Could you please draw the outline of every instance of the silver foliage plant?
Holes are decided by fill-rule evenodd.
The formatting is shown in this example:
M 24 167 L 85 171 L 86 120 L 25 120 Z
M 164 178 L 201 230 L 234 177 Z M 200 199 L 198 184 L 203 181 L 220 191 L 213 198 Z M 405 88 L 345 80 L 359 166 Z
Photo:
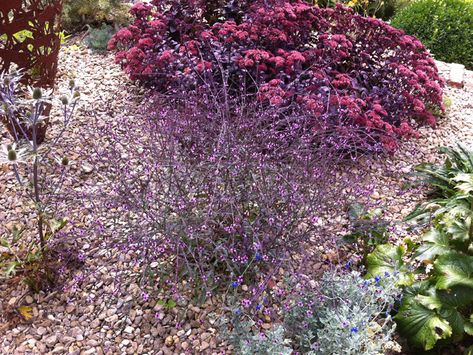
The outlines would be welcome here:
M 10 142 L 3 147 L 0 157 L 0 164 L 5 164 L 10 167 L 19 186 L 19 198 L 24 198 L 23 203 L 25 209 L 32 205 L 36 216 L 34 224 L 36 234 L 26 251 L 19 244 L 21 236 L 29 233 L 22 233 L 31 226 L 14 227 L 11 238 L 0 236 L 1 246 L 8 249 L 8 254 L 15 257 L 7 260 L 0 259 L 0 268 L 5 269 L 7 275 L 14 273 L 16 268 L 21 268 L 21 255 L 26 255 L 25 260 L 42 258 L 49 242 L 56 233 L 66 225 L 66 219 L 55 217 L 55 209 L 53 200 L 63 185 L 65 175 L 69 161 L 66 156 L 59 156 L 55 148 L 71 122 L 80 95 L 74 81 L 70 80 L 68 93 L 58 98 L 54 98 L 51 90 L 47 90 L 37 87 L 24 88 L 21 83 L 22 75 L 20 71 L 15 70 L 0 75 L 0 115 L 4 124 L 12 128 Z M 49 110 L 54 105 L 59 106 L 61 114 L 56 134 L 49 136 L 47 142 L 41 145 L 41 137 Z M 29 255 L 35 250 L 35 255 Z
M 400 297 L 401 290 L 396 286 L 396 276 L 387 274 L 370 280 L 364 279 L 358 271 L 345 272 L 327 271 L 319 282 L 307 285 L 303 282 L 298 282 L 290 294 L 290 298 L 284 308 L 283 323 L 274 326 L 271 330 L 258 334 L 252 334 L 251 329 L 255 324 L 236 317 L 232 322 L 233 330 L 228 338 L 239 354 L 290 354 L 294 352 L 312 355 L 375 355 L 401 351 L 400 347 L 392 338 L 396 327 L 389 312 Z M 279 347 L 277 351 L 273 352 L 274 346 Z
M 314 313 L 322 327 L 315 329 L 316 341 L 311 344 L 312 350 L 308 354 L 364 354 L 369 355 L 384 354 L 389 347 L 392 351 L 398 346 L 391 340 L 396 326 L 389 313 L 400 295 L 400 290 L 396 285 L 396 277 L 386 273 L 385 277 L 368 280 L 364 280 L 356 270 L 350 273 L 338 274 L 330 272 L 326 273 L 320 283 L 321 303 Z

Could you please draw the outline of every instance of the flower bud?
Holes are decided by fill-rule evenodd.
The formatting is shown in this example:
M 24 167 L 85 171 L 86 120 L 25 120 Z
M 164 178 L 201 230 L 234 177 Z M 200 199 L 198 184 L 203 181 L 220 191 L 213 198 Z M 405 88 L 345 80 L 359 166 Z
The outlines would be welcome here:
M 62 98 L 60 99 L 63 105 L 68 105 L 69 103 L 69 101 L 67 97 L 66 96 L 62 96 L 64 97 L 60 97 Z
M 33 95 L 32 93 L 33 99 L 37 100 L 41 99 L 42 96 L 42 92 L 40 88 L 34 88 L 33 91 Z
M 67 166 L 69 163 L 69 159 L 67 157 L 63 157 L 61 163 L 63 166 Z
M 75 91 L 73 95 L 74 98 L 79 98 L 80 96 L 80 92 L 79 91 Z
M 9 151 L 13 149 L 13 145 L 12 144 L 8 144 L 7 147 L 7 151 Z
M 17 154 L 15 150 L 11 149 L 9 150 L 8 151 L 8 160 L 12 162 L 16 161 L 17 159 Z
M 69 82 L 69 88 L 72 89 L 75 87 L 75 82 L 72 78 Z

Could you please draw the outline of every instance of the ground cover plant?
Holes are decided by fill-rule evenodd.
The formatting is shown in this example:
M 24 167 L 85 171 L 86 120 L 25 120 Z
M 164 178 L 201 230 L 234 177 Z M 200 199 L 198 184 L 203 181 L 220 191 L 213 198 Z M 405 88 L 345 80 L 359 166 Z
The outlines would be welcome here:
M 396 27 L 404 30 L 409 34 L 413 35 L 419 38 L 425 46 L 429 48 L 437 60 L 464 64 L 468 68 L 473 69 L 473 2 L 466 0 L 419 0 L 413 2 L 398 13 L 391 21 L 392 25 Z
M 399 298 L 401 291 L 397 284 L 395 275 L 387 274 L 366 281 L 358 271 L 336 270 L 325 272 L 320 281 L 311 286 L 305 282 L 297 282 L 283 309 L 283 323 L 264 333 L 253 335 L 250 329 L 251 323 L 236 318 L 231 340 L 239 354 L 274 354 L 270 351 L 276 343 L 282 353 L 289 354 L 294 352 L 306 354 L 376 354 L 399 351 L 399 346 L 393 339 L 395 324 L 389 313 Z
M 103 51 L 107 50 L 108 43 L 112 37 L 115 32 L 112 26 L 103 23 L 100 27 L 96 28 L 88 27 L 88 34 L 85 40 L 86 45 L 91 49 L 99 51 Z
M 193 88 L 209 77 L 221 82 L 221 71 L 225 69 L 230 75 L 228 85 L 234 93 L 243 89 L 269 105 L 284 107 L 296 101 L 312 112 L 312 129 L 316 134 L 324 130 L 353 131 L 358 132 L 359 145 L 372 146 L 374 141 L 390 151 L 395 149 L 399 138 L 417 136 L 417 126 L 425 124 L 435 125 L 436 120 L 432 111 L 443 110 L 442 97 L 442 82 L 432 59 L 420 41 L 378 20 L 357 15 L 338 4 L 335 9 L 322 9 L 300 1 L 261 1 L 226 12 L 211 23 L 196 15 L 202 9 L 197 5 L 192 8 L 186 7 L 186 2 L 154 1 L 150 4 L 137 4 L 130 10 L 135 19 L 132 25 L 119 31 L 109 43 L 109 48 L 116 51 L 116 59 L 130 77 L 163 92 L 179 87 Z M 184 6 L 186 11 L 173 10 Z
M 473 289 L 473 258 L 472 253 L 473 231 L 472 216 L 473 212 L 473 151 L 466 146 L 460 145 L 456 148 L 447 148 L 442 150 L 448 157 L 443 165 L 424 164 L 417 167 L 423 181 L 433 188 L 432 195 L 428 201 L 423 203 L 409 216 L 409 220 L 430 221 L 432 225 L 427 228 L 418 246 L 408 248 L 388 244 L 380 246 L 368 258 L 368 268 L 370 275 L 377 275 L 383 272 L 398 272 L 403 285 L 406 286 L 402 303 L 395 318 L 401 332 L 413 345 L 430 351 L 437 345 L 442 345 L 460 341 L 467 335 L 473 335 L 473 321 L 472 315 L 473 300 L 471 296 Z M 411 257 L 406 264 L 407 256 Z

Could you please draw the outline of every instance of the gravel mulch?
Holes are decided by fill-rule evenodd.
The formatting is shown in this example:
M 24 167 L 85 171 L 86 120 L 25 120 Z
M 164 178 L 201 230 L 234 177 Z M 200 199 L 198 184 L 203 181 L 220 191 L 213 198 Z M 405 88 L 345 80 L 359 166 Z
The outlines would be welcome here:
M 170 309 L 156 304 L 156 299 L 146 300 L 137 282 L 140 271 L 131 254 L 121 255 L 105 250 L 93 236 L 84 235 L 77 238 L 85 260 L 83 270 L 85 277 L 82 281 L 78 272 L 74 279 L 77 283 L 66 283 L 63 289 L 50 293 L 29 294 L 23 286 L 0 285 L 0 351 L 1 354 L 153 354 L 194 353 L 211 354 L 232 353 L 226 343 L 216 337 L 217 330 L 214 321 L 223 312 L 217 299 L 211 298 L 200 307 L 185 301 Z M 65 46 L 61 52 L 58 92 L 67 87 L 69 79 L 75 78 L 81 88 L 81 103 L 72 128 L 59 149 L 70 157 L 72 180 L 66 183 L 78 191 L 86 180 L 100 178 L 96 168 L 86 162 L 87 150 L 91 141 L 100 137 L 88 136 L 90 129 L 85 129 L 93 113 L 98 122 L 112 120 L 113 114 L 138 115 L 144 91 L 130 82 L 108 54 L 97 54 L 75 46 Z M 406 142 L 395 156 L 366 160 L 360 166 L 366 173 L 366 183 L 373 185 L 372 199 L 382 207 L 388 220 L 401 220 L 424 195 L 417 190 L 404 191 L 403 186 L 412 167 L 423 161 L 442 161 L 437 150 L 439 146 L 451 145 L 458 141 L 473 144 L 473 85 L 466 85 L 464 89 L 446 88 L 445 95 L 451 103 L 447 116 L 440 120 L 437 128 L 423 128 L 421 139 Z M 14 224 L 32 217 L 23 213 L 21 202 L 15 196 L 16 187 L 12 174 L 5 167 L 0 167 L 0 236 Z M 32 308 L 31 321 L 14 322 L 1 315 L 9 305 L 17 307 L 24 304 Z M 75 220 L 86 226 L 94 221 L 80 205 L 76 203 L 68 207 Z M 5 143 L 8 134 L 0 132 L 0 143 Z M 341 225 L 347 222 L 343 216 L 338 216 Z M 122 279 L 118 283 L 116 275 L 118 271 Z M 467 72 L 468 76 L 473 79 L 473 73 Z

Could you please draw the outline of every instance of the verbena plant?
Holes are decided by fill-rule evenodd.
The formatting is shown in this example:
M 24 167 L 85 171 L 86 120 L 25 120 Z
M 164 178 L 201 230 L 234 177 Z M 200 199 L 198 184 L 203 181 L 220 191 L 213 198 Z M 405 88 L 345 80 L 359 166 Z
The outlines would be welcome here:
M 283 108 L 296 102 L 310 112 L 307 122 L 315 133 L 336 129 L 342 134 L 347 131 L 358 133 L 353 138 L 361 148 L 379 141 L 385 149 L 396 150 L 398 138 L 416 136 L 418 125 L 435 124 L 434 110 L 442 110 L 442 81 L 433 60 L 419 40 L 378 20 L 357 15 L 350 9 L 337 5 L 335 9 L 315 7 L 301 0 L 291 1 L 278 0 L 249 2 L 243 1 L 236 6 L 222 7 L 220 12 L 211 11 L 206 2 L 156 0 L 149 3 L 137 3 L 131 10 L 134 20 L 133 24 L 120 30 L 109 43 L 109 48 L 116 51 L 116 60 L 130 77 L 163 92 L 177 87 L 191 89 L 202 84 L 208 76 L 223 85 L 221 71 L 226 69 L 231 79 L 227 82 L 232 93 L 237 95 L 242 90 L 255 93 L 260 101 Z
M 197 291 L 212 292 L 219 288 L 238 287 L 244 283 L 255 286 L 255 295 L 265 288 L 267 276 L 302 253 L 308 240 L 317 243 L 318 218 L 331 209 L 344 204 L 346 198 L 341 192 L 348 182 L 337 176 L 337 167 L 353 141 L 343 136 L 315 136 L 306 123 L 306 113 L 301 109 L 285 110 L 275 107 L 268 107 L 247 98 L 243 93 L 239 99 L 231 98 L 227 91 L 210 82 L 192 92 L 156 97 L 150 100 L 148 112 L 131 120 L 126 117 L 119 119 L 119 126 L 108 126 L 103 133 L 104 141 L 97 145 L 97 166 L 107 165 L 102 174 L 110 184 L 110 192 L 92 199 L 100 213 L 100 206 L 115 210 L 116 218 L 105 231 L 114 236 L 107 241 L 126 251 L 134 250 L 145 264 L 157 263 L 162 267 L 158 274 L 161 283 L 170 288 L 179 288 L 183 279 Z
M 415 346 L 429 350 L 439 345 L 462 340 L 465 334 L 473 335 L 473 255 L 473 227 L 472 223 L 473 209 L 473 151 L 462 144 L 455 148 L 446 148 L 441 151 L 449 156 L 443 166 L 424 164 L 417 167 L 422 177 L 422 181 L 434 188 L 428 202 L 423 203 L 409 216 L 409 220 L 430 221 L 431 225 L 424 234 L 419 246 L 406 254 L 405 248 L 388 245 L 379 246 L 376 251 L 368 257 L 368 267 L 372 276 L 395 268 L 400 271 L 401 279 L 406 287 L 402 304 L 396 317 L 400 332 Z
M 4 147 L 1 159 L 1 163 L 9 166 L 19 187 L 18 198 L 22 198 L 22 208 L 26 211 L 31 207 L 35 213 L 35 220 L 26 222 L 24 226 L 14 226 L 10 235 L 6 234 L 0 237 L 0 245 L 7 250 L 0 255 L 0 268 L 4 276 L 8 277 L 17 273 L 24 273 L 32 288 L 37 288 L 35 277 L 48 276 L 48 271 L 42 263 L 49 254 L 48 245 L 53 242 L 54 236 L 66 225 L 67 220 L 62 217 L 55 215 L 54 198 L 62 186 L 69 162 L 67 157 L 58 157 L 54 151 L 55 146 L 63 136 L 72 119 L 79 95 L 73 81 L 70 82 L 70 93 L 54 101 L 51 91 L 47 91 L 40 88 L 30 88 L 24 94 L 20 84 L 21 74 L 14 72 L 9 74 L 4 73 L 0 77 L 0 114 L 8 120 L 13 130 L 12 142 Z M 40 146 L 38 142 L 38 130 L 42 123 L 47 106 L 53 104 L 60 104 L 62 114 L 62 125 L 56 136 L 50 138 L 49 142 Z M 59 176 L 55 175 L 56 169 L 60 170 Z

